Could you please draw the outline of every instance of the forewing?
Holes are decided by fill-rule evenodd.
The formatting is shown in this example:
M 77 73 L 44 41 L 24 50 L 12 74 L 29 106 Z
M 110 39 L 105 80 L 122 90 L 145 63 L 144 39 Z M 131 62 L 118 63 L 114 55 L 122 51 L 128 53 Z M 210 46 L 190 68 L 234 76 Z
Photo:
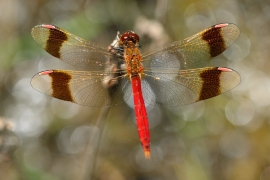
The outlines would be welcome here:
M 208 64 L 210 59 L 220 54 L 234 42 L 238 37 L 240 33 L 239 29 L 235 24 L 220 24 L 212 26 L 182 41 L 178 41 L 168 45 L 158 48 L 154 51 L 150 53 L 146 53 L 143 56 L 143 64 L 145 68 L 174 68 L 182 70 L 183 69 L 190 69 L 203 67 Z
M 34 89 L 40 92 L 45 94 L 59 99 L 76 103 L 81 105 L 90 106 L 98 106 L 98 107 L 115 105 L 123 102 L 123 98 L 128 99 L 131 92 L 126 91 L 130 83 L 129 83 L 127 78 L 121 78 L 119 77 L 114 79 L 114 85 L 110 85 L 109 80 L 113 80 L 107 78 L 113 77 L 108 72 L 108 74 L 97 72 L 80 71 L 58 70 L 49 70 L 38 73 L 32 79 L 31 83 Z
M 165 73 L 157 72 L 152 72 L 147 74 L 144 78 L 142 82 L 143 95 L 146 103 L 150 104 L 154 104 L 164 106 L 176 106 L 190 104 L 202 100 L 214 97 L 218 95 L 228 91 L 237 86 L 240 82 L 240 76 L 237 72 L 233 70 L 228 68 L 214 67 L 208 67 L 206 68 L 201 68 L 177 71 L 171 71 L 169 72 L 165 70 L 163 72 Z
M 55 26 L 42 24 L 43 25 L 38 25 L 33 28 L 31 33 L 35 41 L 49 53 L 54 56 L 69 64 L 76 66 L 89 68 L 89 70 L 103 70 L 111 55 L 106 48 L 101 47 L 91 42 L 86 41 L 70 33 Z

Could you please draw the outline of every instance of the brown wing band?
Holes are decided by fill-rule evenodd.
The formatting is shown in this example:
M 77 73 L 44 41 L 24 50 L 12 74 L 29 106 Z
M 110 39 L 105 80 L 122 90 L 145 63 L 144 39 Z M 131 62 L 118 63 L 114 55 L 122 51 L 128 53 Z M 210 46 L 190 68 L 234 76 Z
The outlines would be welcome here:
M 212 69 L 208 69 L 204 71 L 200 74 L 201 79 L 203 82 L 201 89 L 201 91 L 199 97 L 197 101 L 198 101 L 210 98 L 218 95 L 221 94 L 220 89 L 220 76 L 222 72 L 223 71 L 218 70 L 218 68 L 214 68 Z
M 226 48 L 226 45 L 224 41 L 223 37 L 221 33 L 221 28 L 217 27 L 218 28 L 214 27 L 216 28 L 212 28 L 203 33 L 202 38 L 204 40 L 208 43 L 210 51 L 211 58 L 212 57 L 214 57 L 218 55 L 223 52 Z
M 46 50 L 48 52 L 55 57 L 60 58 L 61 58 L 60 50 L 62 45 L 68 38 L 66 34 L 61 31 L 60 31 L 56 29 L 51 28 L 50 30 L 49 28 L 49 33 L 50 33 L 49 37 L 47 41 Z
M 55 72 L 49 74 L 49 75 L 52 79 L 52 89 L 53 91 L 51 96 L 55 97 L 56 98 L 68 101 L 74 102 L 73 98 L 72 97 L 70 88 L 69 84 L 71 77 L 69 74 L 62 72 L 57 72 L 53 71 Z

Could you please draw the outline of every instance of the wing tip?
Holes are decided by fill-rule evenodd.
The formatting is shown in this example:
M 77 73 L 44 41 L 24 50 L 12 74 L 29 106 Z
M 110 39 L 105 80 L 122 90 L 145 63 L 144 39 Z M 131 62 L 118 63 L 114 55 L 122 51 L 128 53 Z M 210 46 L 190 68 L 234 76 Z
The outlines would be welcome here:
M 220 28 L 224 28 L 225 26 L 225 29 L 227 25 L 228 27 L 229 29 L 230 27 L 230 31 L 235 33 L 236 35 L 237 33 L 236 39 L 237 39 L 240 33 L 240 29 L 239 28 L 236 24 L 230 23 L 221 23 L 213 26 L 215 27 L 213 28 L 218 28 L 216 29 Z
M 40 28 L 53 29 L 57 29 L 57 27 L 53 25 L 45 24 L 41 24 L 34 26 L 31 31 L 32 36 L 34 37 L 35 35 L 35 31 L 36 31 Z
M 229 25 L 229 23 L 220 23 L 222 24 L 218 24 L 213 27 L 217 28 L 221 28 Z
M 237 25 L 233 23 L 229 23 L 225 22 L 227 23 L 220 23 L 213 26 L 216 28 L 222 28 L 228 26 L 233 26 L 237 28 L 238 29 L 239 29 Z
M 45 28 L 52 29 L 56 29 L 56 26 L 47 24 L 41 24 L 40 26 L 44 27 Z
M 218 70 L 222 71 L 222 74 L 224 71 L 224 73 L 228 73 L 228 72 L 232 74 L 230 75 L 229 75 L 232 79 L 231 78 L 231 83 L 232 87 L 228 89 L 230 90 L 234 88 L 240 84 L 241 82 L 241 78 L 240 74 L 236 71 L 230 68 L 220 67 L 218 67 Z M 227 74 L 223 74 L 225 75 Z
M 56 29 L 56 26 L 48 24 L 39 24 L 35 26 L 34 25 L 33 29 L 36 28 L 40 28 L 41 27 L 51 29 Z
M 223 67 L 218 67 L 218 70 L 225 72 L 229 72 L 234 71 L 232 69 Z
M 48 70 L 40 72 L 37 74 L 42 75 L 47 75 L 54 72 L 52 71 L 54 70 Z

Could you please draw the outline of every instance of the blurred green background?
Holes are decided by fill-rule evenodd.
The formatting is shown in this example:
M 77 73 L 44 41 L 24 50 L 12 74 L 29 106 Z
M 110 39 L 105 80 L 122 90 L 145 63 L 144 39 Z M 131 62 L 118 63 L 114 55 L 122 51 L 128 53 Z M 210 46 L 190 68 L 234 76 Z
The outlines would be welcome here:
M 117 0 L 34 0 L 0 0 L 0 23 L 0 180 L 27 179 L 77 180 L 88 179 L 113 180 L 168 180 L 217 180 L 266 180 L 270 179 L 270 75 L 269 71 L 270 43 L 270 1 L 262 0 L 208 0 L 196 1 L 160 0 L 156 1 L 144 0 L 131 1 Z M 210 66 L 219 66 L 230 67 L 241 74 L 241 84 L 229 92 L 214 98 L 187 106 L 168 108 L 147 106 L 151 131 L 151 160 L 145 160 L 137 133 L 132 103 L 110 108 L 106 120 L 102 115 L 107 109 L 85 107 L 51 98 L 34 90 L 30 84 L 31 77 L 40 71 L 48 69 L 76 69 L 47 54 L 32 38 L 30 33 L 33 26 L 42 23 L 53 24 L 78 36 L 106 47 L 111 43 L 118 31 L 134 30 L 141 38 L 142 52 L 153 49 L 158 46 L 188 37 L 212 25 L 227 22 L 236 24 L 242 30 L 239 39 L 221 55 L 213 59 Z

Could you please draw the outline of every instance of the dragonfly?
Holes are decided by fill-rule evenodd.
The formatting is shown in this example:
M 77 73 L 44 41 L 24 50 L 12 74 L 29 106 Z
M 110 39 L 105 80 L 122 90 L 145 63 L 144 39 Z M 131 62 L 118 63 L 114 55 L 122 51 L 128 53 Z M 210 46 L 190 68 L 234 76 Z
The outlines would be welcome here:
M 224 67 L 209 67 L 208 65 L 211 59 L 225 51 L 238 38 L 240 31 L 236 25 L 229 23 L 221 23 L 205 29 L 181 41 L 178 41 L 159 47 L 152 51 L 141 54 L 140 51 L 139 37 L 134 31 L 127 31 L 122 34 L 118 33 L 112 44 L 107 48 L 85 40 L 53 25 L 43 24 L 33 27 L 31 34 L 35 41 L 50 54 L 66 63 L 83 68 L 87 68 L 87 70 L 78 71 L 72 70 L 45 70 L 36 74 L 31 81 L 32 87 L 38 91 L 52 97 L 86 106 L 99 107 L 107 107 L 119 104 L 126 101 L 133 96 L 135 114 L 139 138 L 143 148 L 145 157 L 150 159 L 150 136 L 147 112 L 145 104 L 164 106 L 175 106 L 186 105 L 210 98 L 226 92 L 237 86 L 240 82 L 240 76 L 237 72 L 230 68 Z

